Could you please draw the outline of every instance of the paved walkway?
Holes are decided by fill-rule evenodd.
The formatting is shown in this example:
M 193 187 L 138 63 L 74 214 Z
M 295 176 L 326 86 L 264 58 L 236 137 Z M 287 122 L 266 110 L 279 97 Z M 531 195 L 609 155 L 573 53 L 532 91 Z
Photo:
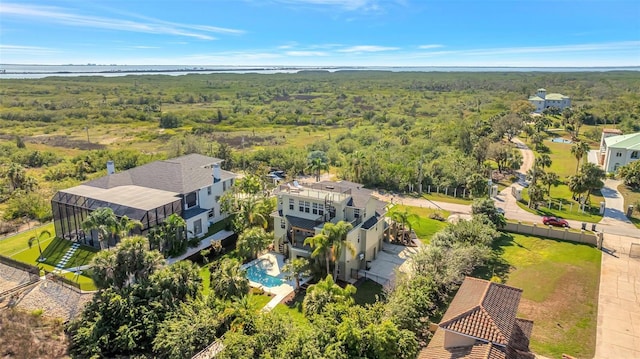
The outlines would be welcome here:
M 600 281 L 598 305 L 596 349 L 595 359 L 624 359 L 640 358 L 640 258 L 630 258 L 629 253 L 632 243 L 640 243 L 638 239 L 605 233 L 604 238 Z

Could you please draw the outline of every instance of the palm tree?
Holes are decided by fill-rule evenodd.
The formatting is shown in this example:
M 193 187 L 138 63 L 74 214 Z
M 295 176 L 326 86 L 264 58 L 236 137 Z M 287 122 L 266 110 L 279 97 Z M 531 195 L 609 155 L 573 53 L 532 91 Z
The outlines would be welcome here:
M 165 243 L 164 245 L 166 249 L 168 254 L 176 254 L 181 252 L 185 249 L 187 244 L 186 239 L 187 238 L 186 231 L 186 221 L 181 217 L 175 213 L 173 213 L 165 219 L 163 224 L 165 227 Z
M 244 221 L 244 229 L 253 226 L 260 226 L 266 229 L 268 226 L 268 220 L 269 216 L 268 209 L 266 206 L 265 200 L 254 196 L 250 196 L 240 201 L 240 211 L 239 215 Z
M 210 285 L 211 289 L 219 298 L 226 299 L 245 296 L 249 291 L 249 282 L 244 271 L 241 267 L 238 261 L 231 259 L 222 259 L 217 266 L 211 268 L 211 281 Z
M 138 220 L 128 218 L 128 216 L 124 215 L 118 221 L 117 219 L 116 225 L 113 229 L 114 231 L 113 235 L 114 235 L 121 239 L 130 235 L 133 230 L 137 228 L 141 228 L 143 224 Z
M 329 168 L 328 164 L 321 158 L 319 157 L 313 157 L 315 158 L 311 158 L 309 162 L 308 169 L 312 171 L 315 175 L 317 183 L 319 180 L 320 182 L 320 175 L 322 170 L 327 171 Z
M 582 165 L 581 172 L 584 176 L 586 189 L 587 187 L 586 201 L 590 203 L 590 195 L 592 191 L 601 189 L 604 185 L 603 181 L 606 177 L 605 171 L 596 165 L 592 163 L 586 163 Z
M 348 250 L 352 256 L 355 256 L 356 250 L 355 246 L 347 240 L 347 235 L 353 227 L 350 223 L 344 221 L 340 221 L 335 224 L 328 222 L 323 226 L 322 232 L 326 234 L 331 245 L 331 257 L 334 263 L 334 275 L 333 273 L 334 280 L 337 280 L 338 262 L 346 250 Z
M 295 279 L 296 285 L 295 290 L 298 291 L 300 287 L 300 281 L 301 277 L 310 275 L 309 263 L 307 259 L 302 257 L 298 257 L 289 262 L 284 266 L 282 270 L 285 274 L 285 278 L 288 280 Z
M 259 253 L 268 247 L 269 244 L 273 243 L 273 234 L 265 232 L 265 230 L 261 227 L 253 227 L 239 234 L 236 246 L 240 255 L 246 258 L 252 259 L 256 258 Z
M 403 236 L 404 236 L 405 230 L 405 225 L 408 224 L 410 232 L 412 229 L 411 220 L 413 220 L 417 219 L 417 215 L 409 212 L 407 208 L 406 210 L 406 207 L 404 211 L 397 211 L 393 212 L 391 216 L 393 221 L 401 224 Z M 398 238 L 397 229 L 396 231 L 396 236 L 395 234 L 396 239 Z
M 542 175 L 541 180 L 543 184 L 547 185 L 548 189 L 547 188 L 547 193 L 550 197 L 550 189 L 552 185 L 557 187 L 559 183 L 559 177 L 556 173 L 552 172 L 549 172 Z
M 573 154 L 577 161 L 576 170 L 577 174 L 580 167 L 581 161 L 585 154 L 589 153 L 589 146 L 587 143 L 580 141 L 576 141 L 570 149 L 572 156 Z
M 552 161 L 549 155 L 547 154 L 541 154 L 539 158 L 538 156 L 535 160 L 535 164 L 539 166 L 542 170 L 543 169 L 547 167 L 550 167 L 552 163 Z
M 569 177 L 568 186 L 573 194 L 574 199 L 579 198 L 581 194 L 587 192 L 587 181 L 585 175 L 581 173 L 577 173 L 576 175 Z
M 363 166 L 364 166 L 365 156 L 364 152 L 360 151 L 354 151 L 351 156 L 351 164 L 353 172 L 353 180 L 356 182 L 361 182 Z
M 100 207 L 90 213 L 86 219 L 82 223 L 83 230 L 91 232 L 91 231 L 96 230 L 98 235 L 98 239 L 101 249 L 105 249 L 105 241 L 108 247 L 108 241 L 112 233 L 115 233 L 118 225 L 118 220 L 112 209 L 107 207 Z
M 28 240 L 28 244 L 29 248 L 31 248 L 33 244 L 33 242 L 37 242 L 38 247 L 39 251 L 39 257 L 37 261 L 42 262 L 46 260 L 46 258 L 43 258 L 42 254 L 42 250 L 40 242 L 40 239 L 46 239 L 51 237 L 51 233 L 47 230 L 44 230 L 38 234 L 38 232 L 36 228 L 35 230 L 35 235 L 30 237 Z
M 357 289 L 351 285 L 347 285 L 344 289 L 337 285 L 330 275 L 327 275 L 325 279 L 318 282 L 317 284 L 309 286 L 306 292 L 306 295 L 303 302 L 303 311 L 306 316 L 321 313 L 328 303 L 345 303 L 348 305 L 353 303 L 353 296 Z
M 329 274 L 330 270 L 331 247 L 332 243 L 330 242 L 329 237 L 325 234 L 323 229 L 322 232 L 311 237 L 307 237 L 304 241 L 304 244 L 313 247 L 313 251 L 310 257 L 315 258 L 321 255 L 324 256 L 326 267 L 326 273 Z

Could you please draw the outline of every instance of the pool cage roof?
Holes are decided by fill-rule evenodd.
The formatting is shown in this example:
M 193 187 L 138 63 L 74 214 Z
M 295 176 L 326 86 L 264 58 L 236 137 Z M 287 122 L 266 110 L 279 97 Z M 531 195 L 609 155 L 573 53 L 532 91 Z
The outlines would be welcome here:
M 149 211 L 171 204 L 175 208 L 180 208 L 181 198 L 175 193 L 136 186 L 122 186 L 109 189 L 105 189 L 82 185 L 58 192 L 53 197 L 52 202 L 62 203 L 92 211 L 98 208 L 105 207 L 111 208 L 118 217 L 126 216 L 132 219 L 142 220 Z

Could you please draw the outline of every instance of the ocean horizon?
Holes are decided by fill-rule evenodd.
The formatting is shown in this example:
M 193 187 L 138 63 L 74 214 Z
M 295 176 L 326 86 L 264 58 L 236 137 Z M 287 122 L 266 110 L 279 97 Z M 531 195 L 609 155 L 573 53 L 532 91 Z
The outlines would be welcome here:
M 180 65 L 100 65 L 96 64 L 76 65 L 59 65 L 7 64 L 0 64 L 0 79 L 17 79 L 42 78 L 52 76 L 103 76 L 108 77 L 132 75 L 161 74 L 174 76 L 197 73 L 201 74 L 222 73 L 255 73 L 264 74 L 287 73 L 295 73 L 303 71 L 325 71 L 329 72 L 348 71 L 377 71 L 400 72 L 599 72 L 622 71 L 640 71 L 640 66 L 606 67 L 520 67 L 498 66 L 276 66 L 260 66 Z

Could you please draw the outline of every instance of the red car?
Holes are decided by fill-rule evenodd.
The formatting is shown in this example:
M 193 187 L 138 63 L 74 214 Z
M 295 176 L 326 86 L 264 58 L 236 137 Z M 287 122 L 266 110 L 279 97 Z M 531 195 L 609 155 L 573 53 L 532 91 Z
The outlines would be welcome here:
M 568 228 L 569 227 L 569 223 L 565 220 L 561 218 L 557 217 L 546 216 L 542 218 L 542 221 L 544 225 L 549 225 Z

